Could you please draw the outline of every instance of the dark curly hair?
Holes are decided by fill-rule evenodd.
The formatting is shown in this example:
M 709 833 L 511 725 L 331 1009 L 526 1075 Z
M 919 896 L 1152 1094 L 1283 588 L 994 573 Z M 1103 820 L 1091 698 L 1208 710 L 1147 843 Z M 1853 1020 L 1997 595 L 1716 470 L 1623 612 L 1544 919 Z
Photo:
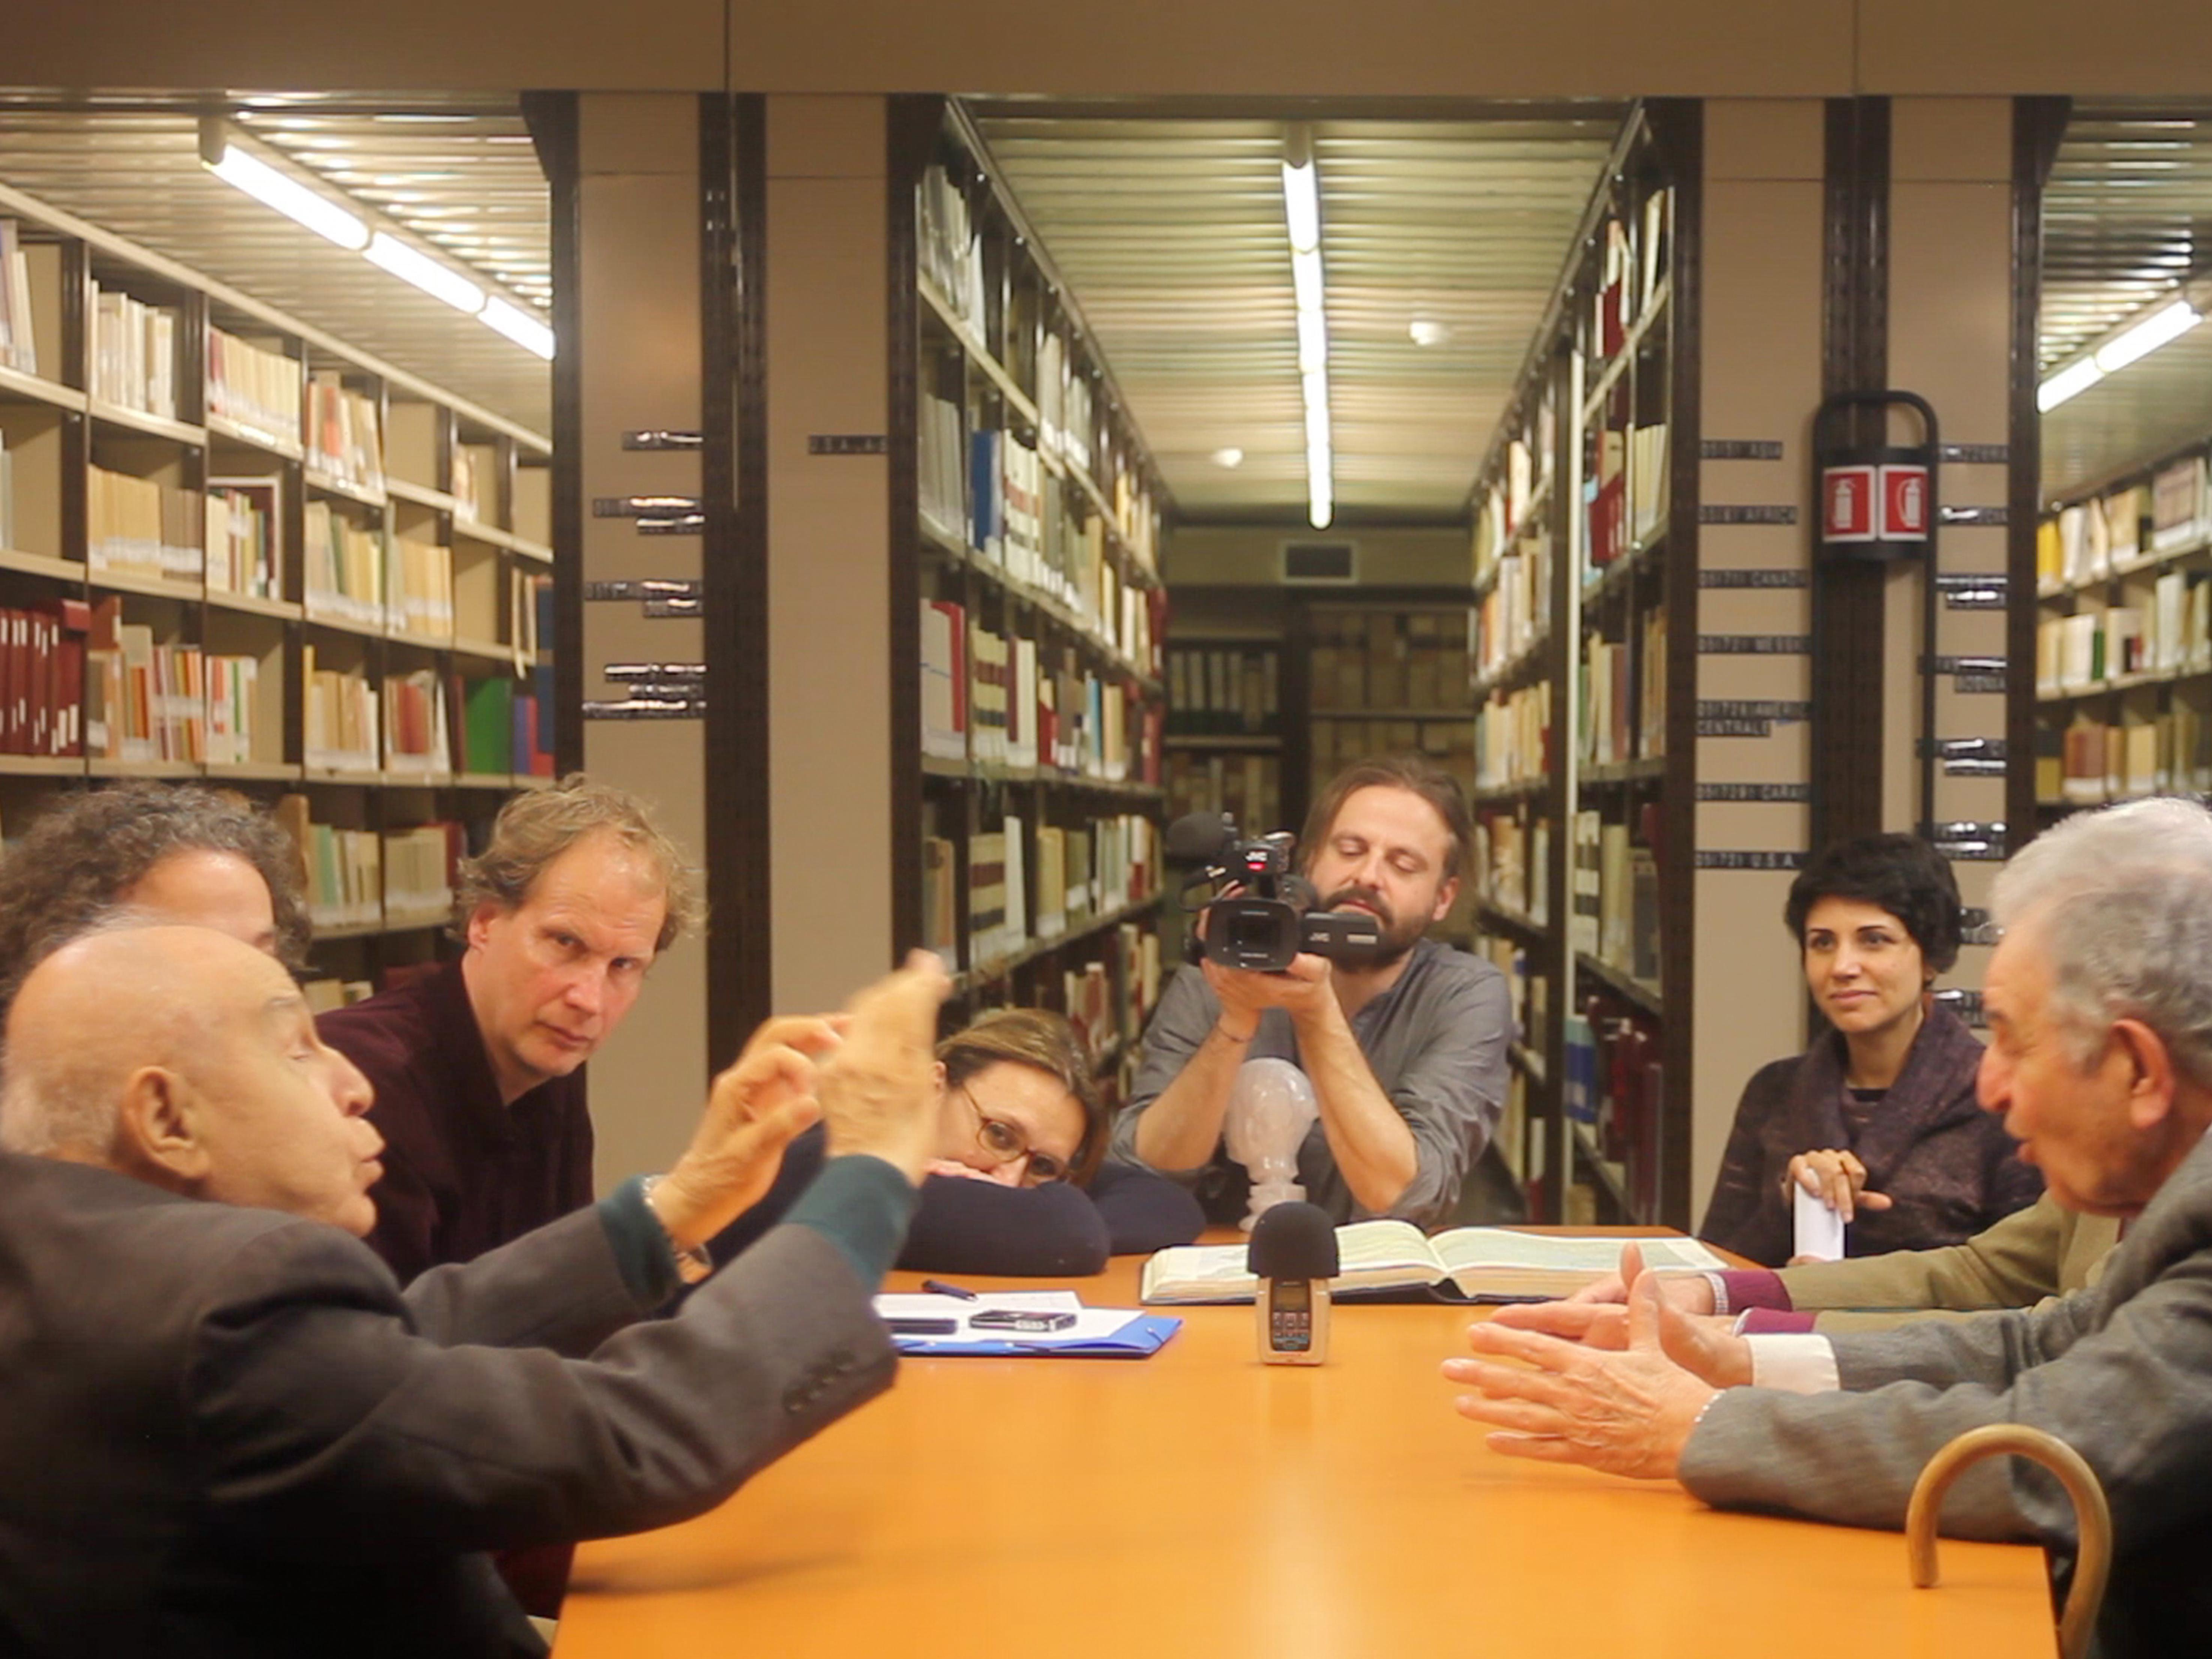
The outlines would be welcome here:
M 1784 920 L 1802 950 L 1808 913 L 1822 899 L 1834 897 L 1873 904 L 1895 916 L 1918 945 L 1926 966 L 1936 974 L 1947 971 L 1955 963 L 1960 945 L 1960 898 L 1950 865 L 1929 842 L 1907 833 L 1881 833 L 1839 841 L 1822 850 L 1793 880 L 1785 905 Z
M 303 895 L 301 855 L 290 836 L 271 816 L 239 796 L 198 785 L 133 781 L 72 796 L 44 811 L 0 860 L 0 1017 L 24 978 L 44 957 L 97 921 L 156 865 L 179 852 L 209 851 L 234 854 L 254 867 L 269 887 L 280 960 L 296 972 L 303 966 L 313 931 Z

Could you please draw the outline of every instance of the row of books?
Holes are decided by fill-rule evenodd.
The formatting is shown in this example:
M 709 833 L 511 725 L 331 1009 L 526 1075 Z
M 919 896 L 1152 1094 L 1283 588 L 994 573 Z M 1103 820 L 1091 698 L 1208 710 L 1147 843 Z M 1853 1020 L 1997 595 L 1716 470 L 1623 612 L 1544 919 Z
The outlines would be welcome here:
M 1459 779 L 1465 788 L 1476 775 L 1477 726 L 1474 715 L 1454 714 L 1431 720 L 1314 720 L 1307 727 L 1310 775 L 1317 786 L 1343 767 L 1378 755 L 1421 753 Z
M 1533 781 L 1548 776 L 1552 764 L 1552 684 L 1544 679 L 1508 694 L 1495 694 L 1481 709 L 1475 729 L 1474 778 L 1477 788 L 1487 789 Z
M 273 477 L 264 479 L 210 480 L 205 500 L 205 583 L 212 590 L 274 599 L 280 592 L 276 538 L 281 520 L 281 484 Z
M 181 581 L 200 581 L 206 564 L 202 542 L 206 530 L 206 511 L 200 491 L 94 466 L 88 473 L 88 561 L 90 570 Z
M 468 854 L 465 828 L 457 822 L 443 821 L 398 830 L 386 830 L 381 837 L 382 897 L 386 911 L 420 914 L 450 910 L 454 903 L 460 861 Z
M 1637 209 L 1610 214 L 1600 233 L 1604 246 L 1599 281 L 1591 292 L 1589 312 L 1582 322 L 1580 346 L 1593 371 L 1616 355 L 1625 343 L 1626 333 L 1650 308 L 1667 273 L 1672 191 L 1660 188 L 1647 194 Z
M 1665 1077 L 1657 1023 L 1614 996 L 1601 993 L 1586 999 L 1580 1012 L 1570 1014 L 1565 1023 L 1566 1064 L 1561 1104 L 1570 1120 L 1582 1126 L 1600 1161 L 1612 1167 L 1625 1193 L 1632 1219 L 1649 1220 L 1658 1213 Z
M 85 636 L 90 608 L 81 599 L 64 599 L 29 610 L 0 609 L 0 754 L 63 757 L 83 755 L 82 701 Z
M 1663 524 L 1668 504 L 1668 428 L 1656 424 L 1626 429 L 1602 428 L 1590 434 L 1594 465 L 1584 483 L 1586 581 L 1648 540 Z
M 374 771 L 381 767 L 384 757 L 380 701 L 375 687 L 364 673 L 318 668 L 316 647 L 309 643 L 302 651 L 303 696 L 302 701 L 303 760 L 311 768 Z
M 2207 459 L 2200 455 L 2183 458 L 2158 471 L 2149 483 L 2128 485 L 2096 498 L 2071 505 L 2039 523 L 2037 550 L 2039 586 L 2077 586 L 2106 579 L 2133 561 L 2194 546 L 2204 540 L 2212 524 L 2212 485 L 2208 485 Z
M 1017 954 L 1034 939 L 1050 939 L 1151 896 L 1158 890 L 1160 845 L 1158 826 L 1147 817 L 1130 814 L 1097 818 L 1082 829 L 1026 824 L 1019 817 L 1006 814 L 993 831 L 968 837 L 966 859 L 968 905 L 964 927 L 969 965 L 986 965 Z M 923 943 L 956 969 L 963 928 L 958 906 L 957 844 L 944 836 L 925 836 L 923 845 Z
M 384 537 L 380 529 L 362 526 L 342 508 L 320 500 L 306 503 L 302 572 L 303 594 L 310 611 L 380 629 L 386 623 Z
M 179 412 L 177 376 L 179 315 L 173 309 L 146 304 L 125 293 L 99 288 L 91 317 L 93 342 L 90 389 L 93 398 L 162 419 L 175 420 Z
M 400 534 L 391 539 L 390 592 L 386 609 L 390 623 L 414 635 L 439 638 L 451 637 L 456 629 L 453 559 L 452 549 Z
M 1656 806 L 1640 807 L 1634 834 L 1629 823 L 1608 823 L 1597 809 L 1583 809 L 1574 816 L 1572 884 L 1569 939 L 1571 948 L 1595 957 L 1637 980 L 1656 983 L 1659 977 L 1658 864 L 1653 844 L 1656 826 Z
M 1486 957 L 1500 971 L 1508 988 L 1513 1030 L 1517 1041 L 1532 1044 L 1547 1020 L 1549 990 L 1548 977 L 1535 969 L 1530 952 L 1523 944 L 1513 937 L 1501 934 L 1482 936 L 1474 947 L 1476 953 Z
M 313 645 L 304 647 L 303 758 L 310 767 L 429 774 L 465 773 L 552 775 L 551 728 L 542 712 L 550 706 L 550 675 L 541 675 L 523 690 L 504 675 L 477 678 L 427 669 L 389 676 L 375 685 L 359 672 L 318 668 Z
M 1478 607 L 1475 623 L 1477 672 L 1482 675 L 1493 675 L 1531 648 L 1546 632 L 1551 611 L 1552 540 L 1540 530 L 1517 538 L 1507 552 L 1495 562 L 1496 580 Z
M 32 375 L 39 373 L 40 360 L 35 311 L 29 275 L 29 264 L 18 222 L 0 216 L 0 366 Z
M 2037 799 L 2046 804 L 2090 805 L 2168 792 L 2202 792 L 2212 784 L 2212 720 L 2191 699 L 2178 697 L 2170 708 L 2105 722 L 2081 714 L 2061 730 L 2042 733 L 2036 760 Z
M 949 600 L 925 600 L 921 605 L 921 743 L 925 755 L 1110 781 L 1158 782 L 1162 722 L 1159 710 L 1146 706 L 1125 684 L 1086 672 L 1073 650 L 973 627 L 963 607 Z
M 210 327 L 207 334 L 207 404 L 209 414 L 279 444 L 299 445 L 301 437 L 304 369 L 300 360 L 280 349 L 260 345 L 219 328 Z
M 1168 701 L 1165 727 L 1170 734 L 1242 735 L 1278 732 L 1280 720 L 1279 647 L 1270 644 L 1259 647 L 1175 647 L 1166 651 Z
M 1532 806 L 1524 803 L 1510 808 L 1478 811 L 1474 816 L 1474 865 L 1488 902 L 1543 926 L 1548 923 L 1550 822 Z
M 1498 561 L 1510 554 L 1522 533 L 1538 527 L 1531 522 L 1532 509 L 1552 481 L 1557 443 L 1557 414 L 1554 392 L 1547 380 L 1525 429 L 1506 443 L 1501 475 L 1492 479 L 1474 516 L 1472 570 L 1478 583 L 1487 577 Z
M 1427 611 L 1352 611 L 1314 612 L 1311 666 L 1312 707 L 1319 710 L 1472 714 L 1468 622 L 1462 613 Z
M 1666 742 L 1666 612 L 1655 609 L 1638 617 L 1636 643 L 1589 638 L 1577 669 L 1579 681 L 1577 752 L 1584 764 L 1606 765 L 1663 754 Z
M 2115 605 L 2039 621 L 2037 631 L 2037 686 L 2042 692 L 2081 690 L 2130 674 L 2179 672 L 2212 666 L 2212 580 L 2204 574 L 2166 571 L 2152 584 L 2149 605 Z
M 1200 811 L 1216 817 L 1226 814 L 1248 833 L 1262 834 L 1290 826 L 1283 823 L 1279 760 L 1275 755 L 1257 753 L 1226 754 L 1170 750 L 1164 759 L 1168 821 Z
M 138 763 L 160 762 L 226 764 L 253 759 L 258 659 L 206 654 L 198 645 L 155 643 L 149 627 L 119 623 L 106 635 L 96 625 L 86 652 L 81 726 L 84 752 L 96 758 Z M 51 726 L 73 723 L 66 713 Z
M 1108 645 L 1149 673 L 1158 671 L 1155 641 L 1164 615 L 1143 590 L 1126 585 L 1105 550 L 1105 521 L 1082 495 L 1050 479 L 1036 451 L 1014 434 L 996 430 L 967 431 L 960 408 L 945 399 L 924 397 L 918 424 L 920 509 L 925 523 L 939 538 L 969 548 L 1013 580 L 1066 606 Z
M 366 492 L 381 492 L 385 484 L 385 462 L 378 404 L 372 397 L 346 386 L 337 373 L 325 371 L 313 374 L 307 387 L 306 436 L 307 465 L 342 483 Z
M 0 549 L 9 549 L 15 546 L 15 509 L 14 455 L 8 447 L 6 432 L 0 430 Z
M 945 299 L 955 314 L 977 333 L 988 337 L 984 276 L 980 241 L 965 191 L 941 164 L 933 163 L 925 172 L 918 190 L 916 249 L 919 271 Z

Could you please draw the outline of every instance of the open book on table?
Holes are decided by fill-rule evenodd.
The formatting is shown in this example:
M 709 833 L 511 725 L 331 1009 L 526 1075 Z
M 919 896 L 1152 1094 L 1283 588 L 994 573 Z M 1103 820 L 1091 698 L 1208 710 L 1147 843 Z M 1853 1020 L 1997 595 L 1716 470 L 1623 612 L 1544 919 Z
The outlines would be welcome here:
M 1410 1222 L 1381 1218 L 1339 1227 L 1340 1274 L 1330 1282 L 1334 1295 L 1421 1292 L 1446 1302 L 1561 1297 L 1617 1270 L 1622 1245 L 1638 1243 L 1648 1267 L 1660 1270 L 1720 1269 L 1726 1264 L 1697 1241 L 1681 1237 L 1579 1237 L 1533 1233 L 1498 1227 L 1465 1227 L 1427 1237 Z M 1140 1297 L 1146 1304 L 1234 1303 L 1254 1300 L 1257 1282 L 1245 1269 L 1247 1245 L 1239 1243 L 1173 1247 L 1154 1253 L 1143 1267 Z

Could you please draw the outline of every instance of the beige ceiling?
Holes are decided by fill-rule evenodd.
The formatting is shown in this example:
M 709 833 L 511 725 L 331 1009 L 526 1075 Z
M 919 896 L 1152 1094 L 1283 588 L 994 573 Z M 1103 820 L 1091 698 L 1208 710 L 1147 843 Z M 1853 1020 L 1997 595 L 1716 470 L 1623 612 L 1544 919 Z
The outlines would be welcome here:
M 2044 198 L 2045 243 L 2039 361 L 2045 374 L 2196 274 L 2212 272 L 2212 111 L 2087 104 L 2075 110 Z M 2046 498 L 2065 495 L 2142 465 L 2212 433 L 2212 325 L 2201 325 L 2049 412 L 2043 422 L 2043 483 Z
M 1619 125 L 1620 111 L 1595 106 L 1588 117 L 1452 121 L 1320 120 L 1311 124 L 1320 178 L 1338 517 L 1438 520 L 1459 517 Z M 1302 518 L 1306 499 L 1303 416 L 1280 173 L 1285 125 L 1277 119 L 1069 118 L 1011 112 L 980 109 L 977 123 L 1024 210 L 1082 308 L 1185 519 Z M 1441 322 L 1450 332 L 1442 345 L 1419 346 L 1408 332 L 1414 320 Z M 1242 466 L 1226 470 L 1210 458 L 1227 447 L 1244 451 Z
M 537 433 L 550 429 L 550 366 L 493 331 L 303 228 L 207 173 L 198 161 L 198 109 L 105 98 L 90 106 L 53 110 L 0 97 L 0 181 L 188 266 Z M 550 210 L 547 186 L 514 100 L 353 94 L 345 99 L 243 96 L 215 100 L 246 131 L 543 312 L 550 305 Z

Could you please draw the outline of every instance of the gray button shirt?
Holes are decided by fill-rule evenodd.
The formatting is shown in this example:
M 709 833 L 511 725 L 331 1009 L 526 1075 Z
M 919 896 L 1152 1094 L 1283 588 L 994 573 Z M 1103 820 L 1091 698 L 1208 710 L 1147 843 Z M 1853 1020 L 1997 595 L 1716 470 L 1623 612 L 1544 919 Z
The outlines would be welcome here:
M 1417 942 L 1396 981 L 1351 1019 L 1351 1029 L 1381 1090 L 1395 1104 L 1414 1136 L 1419 1164 L 1412 1182 L 1388 1213 L 1429 1226 L 1451 1217 L 1467 1171 L 1494 1131 L 1507 1086 L 1507 1049 L 1514 1028 L 1504 974 L 1486 960 L 1425 939 Z M 1196 968 L 1176 973 L 1149 1026 L 1129 1104 L 1116 1123 L 1111 1152 L 1120 1160 L 1150 1169 L 1134 1151 L 1137 1124 L 1145 1110 L 1165 1091 L 1211 1030 L 1220 1010 L 1217 999 Z M 1377 1214 L 1358 1202 L 1336 1164 L 1318 1121 L 1301 1147 L 1297 1170 L 1308 1197 L 1342 1223 Z M 1242 1218 L 1249 1188 L 1245 1172 L 1218 1144 L 1212 1159 L 1196 1171 L 1158 1171 L 1193 1187 L 1211 1218 L 1225 1222 Z M 1300 1060 L 1292 1023 L 1286 1012 L 1272 1008 L 1264 1013 L 1247 1057 Z

